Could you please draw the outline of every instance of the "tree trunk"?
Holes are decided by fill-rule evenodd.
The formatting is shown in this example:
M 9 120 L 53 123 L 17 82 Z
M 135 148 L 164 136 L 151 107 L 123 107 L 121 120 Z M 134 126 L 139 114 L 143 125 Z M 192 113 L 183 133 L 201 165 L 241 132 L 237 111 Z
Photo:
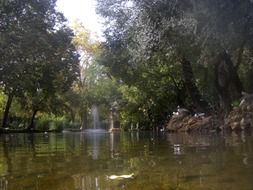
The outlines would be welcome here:
M 210 109 L 207 102 L 204 100 L 197 87 L 195 83 L 195 79 L 192 68 L 191 64 L 187 59 L 183 57 L 181 61 L 182 68 L 184 80 L 185 86 L 188 93 L 192 102 L 194 107 L 193 109 L 194 111 L 199 113 L 202 112 L 209 114 L 210 113 Z
M 232 61 L 230 56 L 224 51 L 224 52 L 219 54 L 217 61 L 215 65 L 215 72 L 214 70 L 215 76 L 215 82 L 216 88 L 218 92 L 220 101 L 220 108 L 226 115 L 232 109 L 232 105 L 231 105 L 234 100 L 238 100 L 241 96 L 241 92 L 243 91 L 243 86 L 241 81 L 238 75 L 237 70 Z
M 9 144 L 7 140 L 5 139 L 7 138 L 2 138 L 3 142 L 2 141 L 3 149 L 2 147 L 3 151 L 3 155 L 6 160 L 7 167 L 7 171 L 10 173 L 14 172 L 13 171 L 13 162 L 12 158 L 13 158 L 10 153 L 9 150 Z
M 34 120 L 36 115 L 38 111 L 39 110 L 34 110 L 33 115 L 32 115 L 30 123 L 28 127 L 27 128 L 28 132 L 29 131 L 34 128 Z
M 231 105 L 232 101 L 229 94 L 229 90 L 230 76 L 228 70 L 229 70 L 227 66 L 223 61 L 222 63 L 222 57 L 219 57 L 217 63 L 216 63 L 214 68 L 215 80 L 215 84 L 219 97 L 219 107 L 220 111 L 226 115 L 231 109 Z
M 179 84 L 177 83 L 174 77 L 173 76 L 173 75 L 168 74 L 172 81 L 174 85 L 175 89 L 176 97 L 176 101 L 177 105 L 184 106 L 185 106 L 185 100 L 186 90 L 184 85 L 184 81 L 181 80 Z M 180 83 L 183 85 L 180 86 Z
M 8 96 L 7 102 L 5 107 L 4 116 L 3 114 L 2 128 L 6 128 L 7 126 L 8 119 L 10 107 L 11 107 L 12 102 L 14 95 L 13 93 L 10 93 Z
M 250 67 L 246 75 L 247 79 L 247 87 L 246 91 L 249 93 L 253 93 L 253 79 L 252 81 L 253 77 L 253 65 L 251 66 Z
M 231 78 L 230 82 L 235 88 L 235 93 L 231 95 L 235 96 L 231 98 L 234 99 L 239 99 L 241 97 L 241 93 L 244 89 L 241 81 L 237 72 L 236 65 L 235 67 L 231 59 L 230 55 L 225 52 L 223 53 L 224 55 L 224 59 L 226 63 L 228 66 L 230 74 L 230 80 Z

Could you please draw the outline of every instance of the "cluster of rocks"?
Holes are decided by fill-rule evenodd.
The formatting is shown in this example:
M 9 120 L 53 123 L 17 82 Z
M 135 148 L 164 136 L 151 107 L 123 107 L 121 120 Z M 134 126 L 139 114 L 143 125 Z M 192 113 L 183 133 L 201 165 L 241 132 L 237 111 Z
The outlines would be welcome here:
M 230 130 L 237 131 L 245 130 L 253 128 L 253 94 L 245 94 L 239 106 L 233 109 L 223 121 L 223 119 L 219 119 L 215 116 L 206 116 L 203 114 L 196 114 L 193 116 L 185 109 L 180 109 L 176 112 L 174 112 L 168 123 L 165 124 L 165 130 L 171 132 L 192 132 L 196 131 L 201 132 L 206 131 L 210 132 L 211 131 Z
M 173 113 L 173 115 L 165 127 L 166 129 L 166 131 L 173 132 L 192 132 L 197 131 L 195 132 L 214 131 L 219 130 L 217 126 L 217 119 L 216 119 L 212 116 L 206 116 L 203 114 L 195 114 L 193 117 L 188 111 L 184 109 L 180 109 L 175 113 Z
M 253 94 L 249 95 L 245 95 L 240 104 L 239 107 L 234 108 L 230 113 L 225 119 L 224 125 L 225 129 L 233 130 L 234 131 L 238 131 L 245 130 L 249 129 L 253 127 Z

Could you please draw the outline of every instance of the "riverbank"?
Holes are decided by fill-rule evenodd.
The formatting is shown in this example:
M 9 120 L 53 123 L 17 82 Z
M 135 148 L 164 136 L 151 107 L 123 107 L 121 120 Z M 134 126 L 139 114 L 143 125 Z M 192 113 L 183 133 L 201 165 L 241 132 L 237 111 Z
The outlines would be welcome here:
M 223 118 L 217 115 L 213 115 L 205 116 L 205 113 L 196 114 L 193 116 L 188 112 L 183 109 L 185 111 L 179 111 L 174 113 L 170 120 L 164 125 L 165 130 L 169 132 L 207 132 L 230 131 L 238 131 L 236 132 L 251 130 L 253 129 L 253 95 L 246 95 L 242 100 L 238 107 L 234 107 L 232 111 Z
M 252 130 L 253 128 L 253 95 L 246 95 L 242 100 L 239 106 L 233 108 L 231 112 L 224 117 L 222 117 L 216 114 L 206 116 L 204 113 L 200 113 L 193 115 L 187 110 L 182 108 L 173 114 L 169 121 L 164 124 L 163 127 L 164 131 L 169 132 L 205 132 L 209 133 L 224 131 L 236 131 L 236 132 Z M 38 129 L 29 130 L 27 129 L 20 129 L 0 128 L 0 133 L 34 133 L 57 132 L 61 132 L 65 130 L 67 131 L 80 132 L 80 129 L 75 126 L 75 128 L 65 128 L 70 124 L 63 127 L 63 123 L 58 122 L 57 127 L 51 127 L 51 131 L 49 126 L 44 126 L 44 130 Z M 119 131 L 118 127 L 117 129 L 109 130 L 109 132 Z M 51 123 L 48 121 L 48 125 Z M 45 129 L 48 127 L 50 129 Z
M 0 134 L 4 134 L 17 133 L 45 133 L 58 132 L 62 132 L 59 130 L 36 130 L 20 129 L 15 129 L 3 128 L 5 129 L 1 128 L 0 129 Z

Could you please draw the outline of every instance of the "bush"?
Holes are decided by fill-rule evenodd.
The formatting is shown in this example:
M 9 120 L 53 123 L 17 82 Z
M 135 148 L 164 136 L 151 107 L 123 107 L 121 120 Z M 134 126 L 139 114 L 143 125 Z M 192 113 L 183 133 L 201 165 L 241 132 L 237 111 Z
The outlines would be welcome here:
M 66 118 L 62 117 L 48 116 L 42 116 L 44 117 L 40 117 L 35 123 L 35 128 L 38 130 L 43 130 L 48 131 L 46 130 L 55 131 L 61 131 L 65 129 L 66 128 L 79 128 L 80 126 L 80 124 L 78 123 L 72 123 L 68 122 Z
M 46 131 L 49 130 L 49 125 L 51 120 L 49 119 L 43 118 L 39 118 L 41 119 L 36 120 L 35 124 L 35 128 L 38 130 L 42 130 Z

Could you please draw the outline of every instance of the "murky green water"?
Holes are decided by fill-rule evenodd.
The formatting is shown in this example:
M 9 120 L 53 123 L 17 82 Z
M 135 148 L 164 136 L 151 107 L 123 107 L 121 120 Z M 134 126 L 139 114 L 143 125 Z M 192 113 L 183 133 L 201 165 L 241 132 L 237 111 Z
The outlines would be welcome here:
M 203 136 L 205 135 L 191 135 L 142 133 L 115 133 L 95 134 L 66 133 L 62 134 L 40 134 L 30 135 L 28 134 L 0 135 L 0 190 L 96 190 L 116 190 L 120 189 L 139 190 L 198 190 L 202 189 L 213 190 L 253 190 L 253 137 L 240 134 Z M 136 176 L 132 179 L 121 179 L 111 180 L 108 176 L 115 175 L 124 175 L 132 173 Z

